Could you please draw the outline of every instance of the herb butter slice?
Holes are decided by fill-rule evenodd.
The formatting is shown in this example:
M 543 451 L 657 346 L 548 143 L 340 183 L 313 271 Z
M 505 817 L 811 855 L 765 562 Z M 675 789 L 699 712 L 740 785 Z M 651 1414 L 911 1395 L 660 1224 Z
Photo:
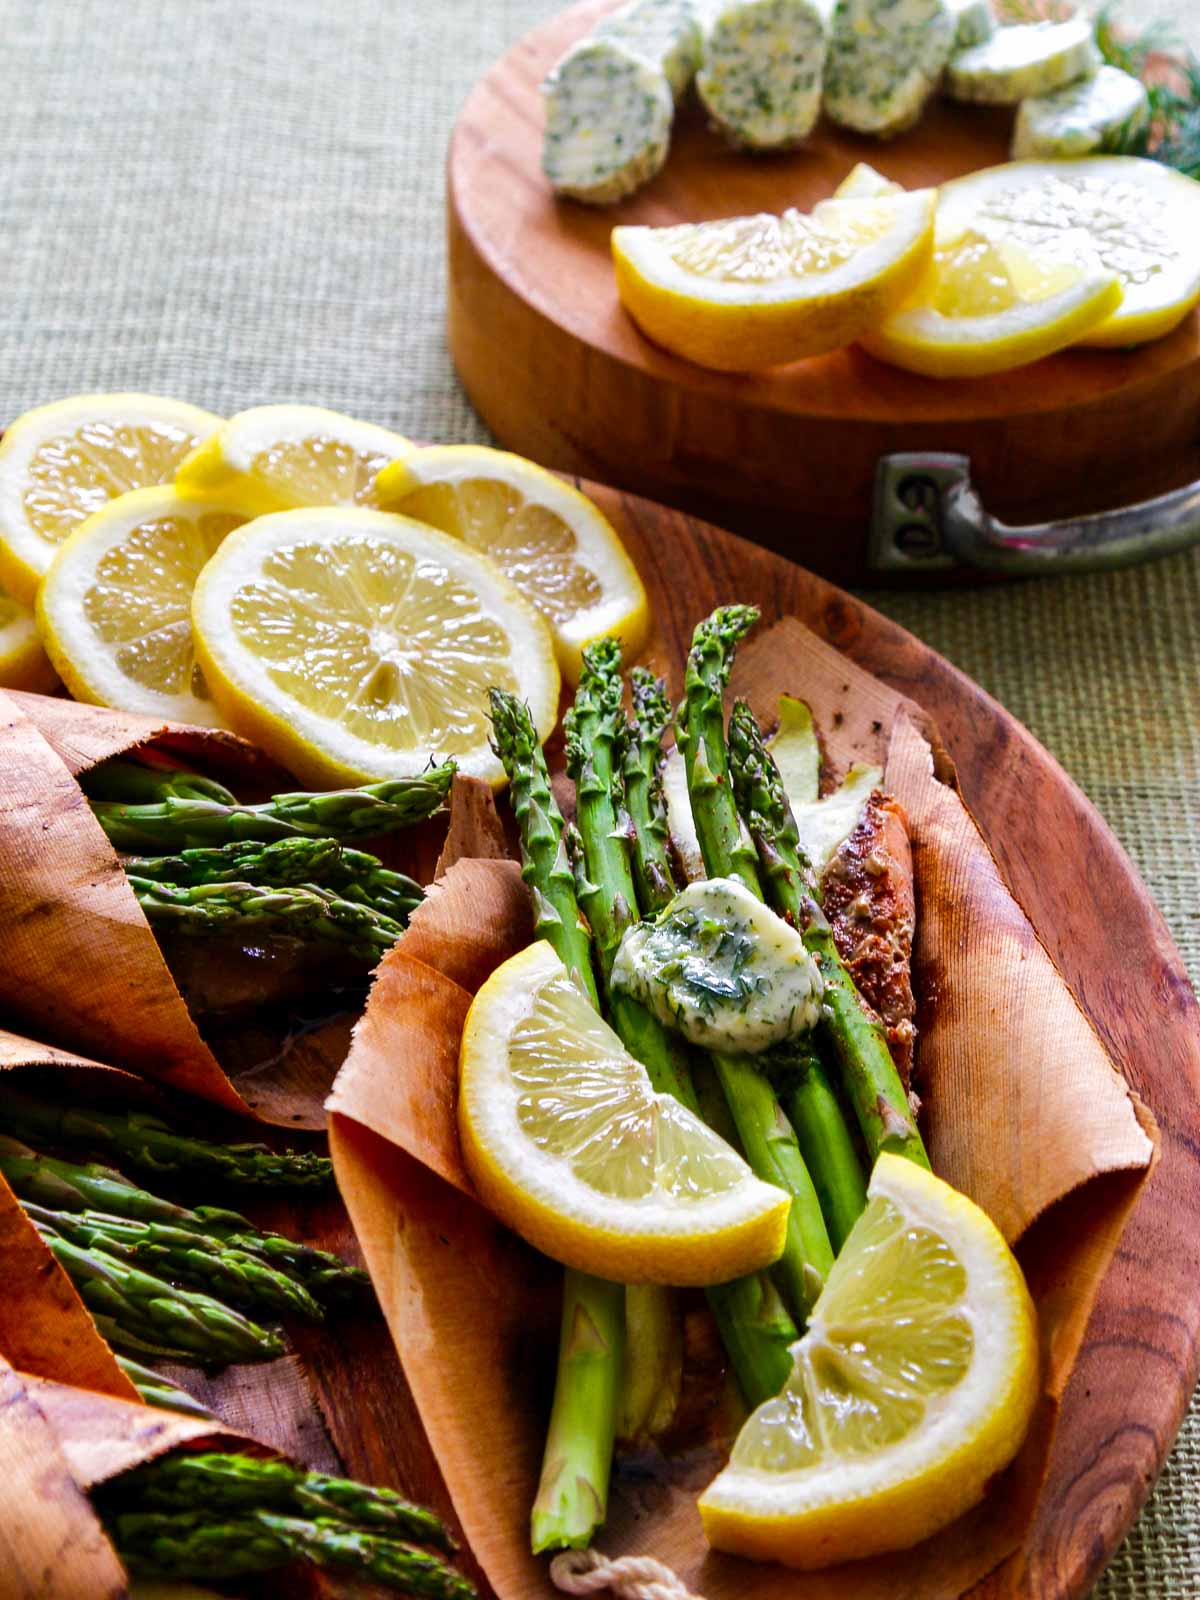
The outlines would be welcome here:
M 591 204 L 611 204 L 636 191 L 660 171 L 667 154 L 674 104 L 670 85 L 662 71 L 615 40 L 592 37 L 575 46 L 561 60 L 542 86 L 546 101 L 546 124 L 543 145 L 543 169 L 552 186 L 560 193 Z
M 1013 159 L 1048 157 L 1072 158 L 1124 149 L 1146 127 L 1151 117 L 1147 87 L 1136 78 L 1114 67 L 1104 64 L 1095 75 L 1053 92 L 1025 99 L 1019 107 L 1012 145 Z
M 833 122 L 859 132 L 890 138 L 916 123 L 934 90 L 953 49 L 956 25 L 946 0 L 837 0 L 833 13 L 831 41 L 825 77 L 824 108 Z
M 798 933 L 734 879 L 714 878 L 693 883 L 678 894 L 656 920 L 629 929 L 620 943 L 612 971 L 613 986 L 640 999 L 665 1025 L 677 1029 L 688 1041 L 714 1050 L 754 1054 L 811 1029 L 819 1019 L 823 989 L 820 973 Z
M 594 30 L 593 38 L 613 40 L 663 72 L 677 102 L 683 98 L 699 66 L 701 54 L 701 30 L 691 0 L 633 0 L 601 21 Z
M 953 98 L 964 102 L 1015 105 L 1026 97 L 1044 94 L 1094 74 L 1100 63 L 1090 20 L 1078 16 L 1062 23 L 1040 22 L 1000 27 L 985 41 L 953 56 L 946 71 L 946 92 Z
M 716 0 L 703 17 L 702 58 L 696 80 L 697 92 L 712 121 L 733 144 L 750 149 L 784 148 L 797 144 L 810 134 L 820 112 L 822 77 L 828 47 L 831 0 Z
M 992 36 L 996 29 L 995 17 L 989 0 L 946 0 L 955 24 L 954 49 L 964 49 L 981 42 Z

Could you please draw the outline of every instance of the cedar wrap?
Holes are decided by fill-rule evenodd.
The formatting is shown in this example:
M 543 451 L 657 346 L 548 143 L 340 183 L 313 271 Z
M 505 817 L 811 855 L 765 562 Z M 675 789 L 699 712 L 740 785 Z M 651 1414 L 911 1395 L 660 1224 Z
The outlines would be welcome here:
M 617 1472 L 600 1546 L 608 1556 L 646 1552 L 670 1563 L 692 1591 L 715 1600 L 955 1600 L 1018 1552 L 1044 1475 L 1058 1409 L 1096 1293 L 1157 1146 L 1153 1120 L 1125 1084 L 1003 879 L 954 786 L 953 768 L 925 714 L 790 619 L 755 641 L 740 657 L 733 685 L 771 723 L 780 692 L 800 696 L 812 705 L 832 762 L 879 761 L 910 819 L 918 908 L 915 984 L 919 996 L 936 1000 L 922 1020 L 917 1061 L 933 1167 L 986 1208 L 1021 1255 L 1041 1316 L 1043 1396 L 1025 1447 L 979 1508 L 914 1550 L 812 1575 L 750 1564 L 706 1550 L 694 1498 L 720 1464 L 716 1452 L 699 1452 L 657 1477 Z M 471 995 L 491 970 L 529 940 L 530 904 L 515 863 L 460 859 L 387 957 L 328 1104 L 335 1170 L 418 1407 L 470 1544 L 501 1600 L 548 1595 L 546 1565 L 528 1553 L 528 1514 L 537 1479 L 552 1380 L 560 1269 L 538 1257 L 476 1204 L 459 1158 L 454 1112 L 458 1043 Z
M 47 696 L 0 691 L 0 836 L 4 913 L 0 921 L 0 1012 L 22 1031 L 70 1050 L 99 1055 L 166 1086 L 202 1096 L 225 1108 L 290 1127 L 321 1128 L 323 1099 L 349 1044 L 350 1019 L 337 1018 L 294 1041 L 274 1031 L 247 1026 L 222 1052 L 224 1067 L 201 1034 L 105 835 L 91 813 L 76 777 L 111 757 L 146 750 L 220 777 L 248 800 L 294 786 L 290 776 L 251 744 L 224 730 L 191 727 Z M 404 866 L 428 878 L 447 825 L 435 818 L 406 835 Z M 459 778 L 451 795 L 451 828 L 457 813 L 486 815 L 492 803 L 487 786 Z M 235 952 L 239 979 L 244 982 L 250 968 Z M 221 957 L 209 947 L 204 960 L 215 965 Z

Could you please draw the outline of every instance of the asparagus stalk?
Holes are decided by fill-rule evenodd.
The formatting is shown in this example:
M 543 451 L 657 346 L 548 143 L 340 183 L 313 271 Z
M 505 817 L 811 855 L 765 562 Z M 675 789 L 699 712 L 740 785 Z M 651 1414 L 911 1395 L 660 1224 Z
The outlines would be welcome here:
M 452 1536 L 434 1512 L 411 1502 L 392 1489 L 371 1487 L 351 1480 L 299 1468 L 281 1459 L 269 1460 L 226 1452 L 175 1453 L 142 1465 L 112 1481 L 110 1494 L 116 1500 L 149 1509 L 220 1510 L 276 1509 L 344 1521 L 438 1548 L 450 1555 L 457 1549 Z
M 135 1386 L 142 1400 L 149 1405 L 206 1419 L 213 1418 L 213 1413 L 189 1392 L 175 1385 L 158 1373 L 126 1355 L 116 1354 L 116 1360 L 118 1365 Z
M 215 1517 L 205 1512 L 181 1513 L 177 1511 L 118 1512 L 108 1524 L 120 1557 L 137 1575 L 166 1578 L 202 1577 L 216 1580 L 271 1570 L 298 1558 L 319 1566 L 347 1568 L 386 1586 L 429 1600 L 474 1600 L 476 1592 L 470 1582 L 436 1555 L 403 1542 L 356 1529 L 336 1519 L 288 1517 L 263 1508 Z
M 758 614 L 752 606 L 720 608 L 696 627 L 685 676 L 685 700 L 676 718 L 677 740 L 683 756 L 691 805 L 706 872 L 713 877 L 735 877 L 761 899 L 755 847 L 743 833 L 730 788 L 722 701 L 737 641 L 753 626 Z M 785 1189 L 792 1197 L 785 1250 L 774 1270 L 782 1295 L 795 1315 L 806 1317 L 833 1262 L 833 1253 L 819 1200 L 792 1127 L 780 1107 L 770 1084 L 752 1058 L 715 1053 L 712 1059 L 748 1161 L 760 1177 Z
M 145 915 L 155 929 L 168 928 L 190 935 L 224 936 L 229 932 L 243 938 L 282 937 L 338 946 L 350 957 L 373 966 L 404 932 L 401 924 L 362 905 L 347 901 L 316 886 L 274 888 L 244 883 L 219 882 L 192 886 L 178 886 L 130 875 L 129 882 Z
M 180 768 L 162 765 L 149 765 L 133 760 L 112 758 L 80 775 L 79 782 L 89 799 L 134 804 L 159 804 L 168 799 L 209 800 L 228 805 L 237 805 L 236 797 L 217 780 Z
M 630 724 L 623 768 L 625 798 L 634 829 L 632 856 L 637 903 L 642 915 L 654 915 L 665 907 L 675 893 L 668 848 L 668 829 L 661 789 L 662 741 L 671 716 L 664 684 L 644 668 L 634 668 L 631 677 L 634 716 Z M 750 1408 L 779 1393 L 792 1370 L 790 1347 L 800 1335 L 768 1274 L 762 1273 L 708 1289 L 707 1298 L 736 1379 Z M 698 1055 L 693 1061 L 693 1087 L 701 1116 L 731 1145 L 740 1149 L 737 1133 L 709 1061 Z
M 811 1041 L 802 1041 L 787 1054 L 772 1056 L 773 1081 L 781 1103 L 795 1131 L 803 1158 L 813 1180 L 834 1251 L 838 1253 L 866 1204 L 866 1181 L 855 1145 L 821 1055 Z
M 637 895 L 630 862 L 631 821 L 625 809 L 620 773 L 624 729 L 619 641 L 609 638 L 586 646 L 575 702 L 565 719 L 567 770 L 576 783 L 577 824 L 584 849 L 588 886 L 582 905 L 589 922 L 606 991 L 613 961 L 624 932 L 637 920 Z M 656 1092 L 671 1094 L 694 1112 L 698 1110 L 685 1050 L 644 1006 L 623 991 L 607 991 L 609 1021 L 632 1055 L 645 1066 Z
M 293 836 L 331 837 L 342 841 L 370 837 L 410 826 L 435 812 L 445 800 L 456 767 L 451 761 L 418 775 L 327 793 L 297 792 L 277 795 L 259 805 L 170 795 L 150 804 L 131 804 L 116 800 L 91 800 L 92 810 L 116 849 L 131 854 L 176 852 L 186 848 L 221 845 L 244 840 L 272 841 Z
M 624 1289 L 569 1268 L 565 1274 L 556 1384 L 540 1481 L 531 1517 L 533 1552 L 562 1547 L 585 1547 L 605 1516 L 616 1424 L 624 1338 Z M 575 875 L 541 747 L 527 707 L 510 694 L 494 688 L 490 695 L 495 749 L 510 781 L 512 806 L 519 826 L 524 876 L 534 895 L 536 935 L 546 939 L 598 1011 L 599 997 L 592 965 L 591 940 L 576 898 Z
M 261 1144 L 220 1145 L 178 1133 L 160 1118 L 144 1111 L 112 1112 L 94 1108 L 50 1104 L 3 1085 L 0 1089 L 0 1120 L 8 1133 L 21 1140 L 42 1140 L 115 1154 L 134 1169 L 262 1188 L 324 1188 L 333 1181 L 330 1159 L 315 1152 L 290 1150 L 276 1152 Z
M 225 1245 L 258 1257 L 299 1281 L 319 1301 L 326 1305 L 349 1297 L 370 1286 L 367 1275 L 332 1253 L 275 1234 L 263 1233 L 238 1212 L 212 1207 L 185 1208 L 136 1187 L 117 1170 L 94 1163 L 78 1165 L 45 1156 L 11 1138 L 0 1136 L 0 1171 L 20 1198 L 57 1210 L 78 1211 L 92 1209 L 122 1217 L 171 1225 L 221 1240 Z
M 26 1200 L 24 1210 L 39 1227 L 57 1234 L 86 1249 L 99 1249 L 128 1264 L 149 1269 L 172 1280 L 195 1284 L 229 1304 L 275 1316 L 295 1315 L 315 1322 L 323 1319 L 322 1309 L 304 1286 L 252 1254 L 235 1249 L 217 1239 L 158 1222 L 135 1221 L 89 1210 L 80 1212 L 53 1211 Z
M 848 1098 L 853 1104 L 872 1164 L 882 1150 L 900 1154 L 927 1168 L 930 1163 L 881 1025 L 859 994 L 836 947 L 831 928 L 818 903 L 815 873 L 801 852 L 796 825 L 779 771 L 748 705 L 735 705 L 729 728 L 734 783 L 742 810 L 761 859 L 772 905 L 798 928 L 824 979 L 823 1023 L 838 1058 Z
M 384 867 L 376 857 L 341 844 L 335 839 L 298 836 L 267 843 L 251 840 L 205 848 L 185 849 L 175 855 L 131 857 L 124 864 L 129 875 L 184 886 L 236 882 L 282 887 L 317 885 L 336 892 L 338 897 L 369 907 L 403 924 L 424 898 L 424 889 L 411 878 Z
M 104 1249 L 76 1245 L 46 1225 L 38 1230 L 88 1306 L 104 1318 L 117 1348 L 206 1364 L 274 1359 L 285 1351 L 279 1335 L 256 1324 L 212 1296 L 176 1287 L 123 1262 Z
M 654 915 L 663 910 L 676 891 L 669 851 L 669 829 L 662 784 L 663 739 L 671 721 L 671 709 L 664 682 L 645 668 L 635 666 L 630 675 L 633 716 L 630 720 L 623 766 L 625 800 L 633 827 L 631 856 L 639 910 L 644 917 Z

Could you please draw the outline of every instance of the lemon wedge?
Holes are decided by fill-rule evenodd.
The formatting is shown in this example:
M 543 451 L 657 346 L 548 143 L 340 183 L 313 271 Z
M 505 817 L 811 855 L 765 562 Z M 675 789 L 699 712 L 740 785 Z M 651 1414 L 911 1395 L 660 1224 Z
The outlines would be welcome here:
M 867 1208 L 849 1235 L 813 1310 L 806 1334 L 792 1347 L 794 1370 L 782 1394 L 758 1407 L 742 1428 L 728 1465 L 700 1497 L 700 1512 L 709 1542 L 724 1551 L 808 1569 L 907 1547 L 939 1530 L 982 1498 L 988 1480 L 1013 1458 L 1029 1426 L 1039 1386 L 1036 1314 L 1018 1264 L 989 1217 L 951 1186 L 897 1155 L 879 1157 L 869 1187 Z
M 65 685 L 77 700 L 202 725 L 220 725 L 220 718 L 194 657 L 191 618 L 192 590 L 201 569 L 228 533 L 246 519 L 231 506 L 181 495 L 172 485 L 138 490 L 119 496 L 83 522 L 58 550 L 42 583 L 36 606 L 38 627 L 48 653 Z
M 248 517 L 306 506 L 353 505 L 375 507 L 374 480 L 382 467 L 409 454 L 413 447 L 405 438 L 384 428 L 316 406 L 283 404 L 257 407 L 236 414 L 181 464 L 176 484 L 184 493 L 237 498 Z
M 1117 346 L 1140 344 L 1170 332 L 1200 299 L 1200 183 L 1155 161 L 1125 156 L 1099 156 L 1073 159 L 1012 162 L 947 182 L 940 191 L 937 222 L 938 244 L 974 233 L 998 248 L 1013 246 L 1041 262 L 1055 260 L 1072 265 L 1083 275 L 1115 274 L 1123 286 L 1123 299 L 1109 316 L 1083 333 L 1083 344 Z
M 790 1201 L 783 1191 L 761 1181 L 722 1139 L 672 1097 L 653 1092 L 648 1075 L 589 1003 L 548 944 L 539 940 L 497 969 L 477 993 L 466 1020 L 460 1054 L 459 1129 L 464 1160 L 485 1205 L 538 1249 L 572 1267 L 617 1281 L 702 1285 L 725 1281 L 768 1265 L 782 1250 Z
M 58 679 L 37 635 L 33 613 L 0 589 L 0 687 L 34 692 L 51 693 L 58 685 Z
M 700 365 L 732 371 L 769 367 L 828 351 L 851 342 L 905 296 L 927 263 L 932 248 L 935 195 L 931 189 L 857 198 L 830 198 L 805 215 L 795 210 L 659 228 L 632 226 L 614 228 L 611 242 L 620 297 L 633 319 L 652 340 Z
M 455 760 L 462 772 L 499 783 L 503 770 L 489 747 L 488 687 L 496 684 L 525 699 L 544 737 L 555 723 L 560 682 L 551 635 L 540 615 L 492 563 L 465 544 L 410 518 L 359 508 L 311 508 L 262 516 L 231 533 L 201 572 L 191 606 L 197 660 L 225 722 L 255 740 L 314 788 L 408 775 L 423 771 L 430 758 Z
M 220 425 L 221 418 L 188 404 L 149 395 L 120 393 L 77 396 L 28 411 L 6 430 L 0 444 L 0 581 L 16 601 L 32 607 L 38 584 L 59 545 L 91 513 L 127 490 L 170 482 L 182 458 Z
M 862 336 L 861 345 L 877 358 L 910 371 L 934 377 L 979 377 L 1022 366 L 1069 346 L 1110 317 L 1122 301 L 1122 283 L 1114 273 L 1031 256 L 1015 242 L 970 231 L 939 244 L 925 277 L 907 302 Z
M 626 658 L 637 654 L 647 639 L 650 618 L 645 590 L 612 525 L 585 495 L 521 456 L 479 446 L 465 445 L 421 449 L 383 469 L 375 485 L 379 505 L 428 523 L 464 541 L 492 559 L 545 618 L 553 632 L 562 670 L 573 684 L 579 679 L 582 646 L 605 635 L 619 636 Z

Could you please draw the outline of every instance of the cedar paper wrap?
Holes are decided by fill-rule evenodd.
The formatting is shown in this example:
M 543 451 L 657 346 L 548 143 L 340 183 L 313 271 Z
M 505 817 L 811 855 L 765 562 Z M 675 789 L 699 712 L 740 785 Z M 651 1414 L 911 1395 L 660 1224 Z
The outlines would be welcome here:
M 1155 1150 L 1154 1121 L 1127 1088 L 1003 880 L 991 854 L 954 787 L 952 767 L 924 713 L 789 619 L 741 652 L 733 685 L 770 724 L 781 692 L 810 702 L 831 763 L 879 762 L 909 817 L 918 903 L 914 980 L 924 1006 L 916 1060 L 934 1169 L 973 1197 L 1017 1246 L 1040 1313 L 1044 1391 L 1027 1443 L 979 1508 L 914 1550 L 809 1575 L 712 1554 L 704 1543 L 694 1499 L 722 1462 L 710 1451 L 672 1462 L 660 1473 L 616 1470 L 600 1546 L 606 1555 L 651 1554 L 669 1563 L 693 1592 L 724 1600 L 954 1600 L 1013 1554 L 1028 1527 L 1047 1462 L 1057 1412 L 1093 1301 Z M 427 1432 L 472 1548 L 501 1600 L 530 1600 L 551 1591 L 544 1561 L 529 1555 L 528 1518 L 539 1470 L 553 1376 L 561 1269 L 539 1257 L 477 1205 L 459 1157 L 454 1111 L 459 1038 L 473 991 L 532 935 L 529 899 L 515 863 L 460 859 L 447 872 L 386 960 L 329 1101 L 330 1139 L 338 1179 Z
M 163 1085 L 202 1096 L 225 1108 L 291 1127 L 322 1128 L 322 1103 L 349 1044 L 350 1020 L 339 1019 L 313 1030 L 282 1055 L 279 1037 L 247 1026 L 226 1062 L 238 1081 L 237 1087 L 200 1034 L 111 846 L 75 779 L 111 756 L 156 751 L 225 781 L 248 799 L 293 786 L 291 776 L 246 741 L 226 731 L 175 724 L 41 695 L 0 691 L 0 877 L 4 901 L 0 927 L 0 1017 L 22 1031 L 71 1050 L 102 1056 Z M 486 786 L 456 779 L 451 808 L 478 829 L 491 801 Z M 411 853 L 432 859 L 443 824 L 412 830 Z M 404 866 L 425 878 L 416 860 Z

